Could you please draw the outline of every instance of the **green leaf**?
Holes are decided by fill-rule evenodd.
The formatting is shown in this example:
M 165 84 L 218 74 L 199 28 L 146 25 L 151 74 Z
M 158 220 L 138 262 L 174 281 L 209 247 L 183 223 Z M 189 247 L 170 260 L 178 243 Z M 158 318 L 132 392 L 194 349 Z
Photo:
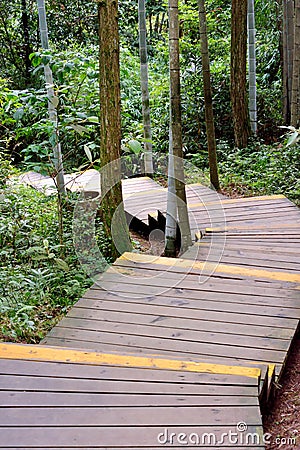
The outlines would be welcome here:
M 88 146 L 86 145 L 84 145 L 84 150 L 87 156 L 88 159 L 92 164 L 93 160 L 92 154 Z
M 291 146 L 295 144 L 299 139 L 299 135 L 298 131 L 294 131 L 296 132 L 292 133 L 288 140 L 286 145 L 289 146 Z
M 57 258 L 56 257 L 55 262 L 59 268 L 65 271 L 65 272 L 69 272 L 70 270 L 70 269 L 67 263 L 63 260 L 59 258 Z
M 130 140 L 127 145 L 131 150 L 131 151 L 137 155 L 138 155 L 143 152 L 143 149 L 141 145 L 138 141 L 134 140 Z
M 90 131 L 85 127 L 81 125 L 76 124 L 72 124 L 71 127 L 72 128 L 81 135 L 85 132 L 86 132 Z
M 96 116 L 91 116 L 87 118 L 88 123 L 89 122 L 98 124 L 99 122 L 99 118 Z
M 13 116 L 14 119 L 18 121 L 21 120 L 24 115 L 24 108 L 18 108 L 15 112 Z

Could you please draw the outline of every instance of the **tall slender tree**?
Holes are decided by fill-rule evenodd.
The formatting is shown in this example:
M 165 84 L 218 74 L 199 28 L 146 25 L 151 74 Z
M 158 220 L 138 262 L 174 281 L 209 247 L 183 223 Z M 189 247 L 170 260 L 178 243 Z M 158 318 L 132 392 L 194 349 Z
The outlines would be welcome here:
M 249 78 L 249 108 L 250 124 L 252 133 L 255 134 L 257 133 L 257 100 L 256 77 L 256 49 L 255 12 L 254 0 L 248 0 L 248 56 Z
M 107 235 L 112 236 L 112 256 L 116 257 L 121 253 L 131 249 L 131 245 L 124 210 L 122 199 L 120 156 L 121 140 L 120 86 L 120 74 L 119 55 L 120 47 L 119 43 L 118 20 L 118 2 L 115 0 L 107 0 L 98 4 L 99 28 L 99 67 L 100 101 L 100 135 L 101 183 L 101 189 L 102 199 L 101 208 L 103 223 Z M 114 221 L 114 231 L 112 234 L 112 225 Z
M 285 124 L 290 124 L 291 120 L 292 85 L 293 71 L 294 47 L 294 0 L 282 0 L 283 14 L 283 68 L 282 72 L 283 94 L 283 116 Z
M 168 10 L 169 14 L 169 61 L 170 83 L 170 141 L 172 144 L 170 147 L 170 158 L 173 158 L 173 164 L 169 164 L 169 174 L 171 178 L 175 177 L 175 183 L 176 197 L 178 217 L 181 234 L 181 252 L 185 252 L 192 243 L 187 206 L 186 197 L 184 175 L 182 140 L 181 105 L 180 88 L 179 42 L 178 0 L 169 0 Z M 166 249 L 165 253 L 169 254 L 169 246 L 171 242 L 170 236 L 166 235 Z M 174 172 L 170 174 L 170 169 L 174 165 Z M 167 220 L 172 215 L 167 213 Z M 166 230 L 169 230 L 167 225 Z
M 300 0 L 295 0 L 294 28 L 294 41 L 293 64 L 292 88 L 291 103 L 291 125 L 298 127 L 300 119 Z
M 27 2 L 26 0 L 22 0 L 22 19 L 23 37 L 23 41 L 25 68 L 25 75 L 27 83 L 29 83 L 30 79 L 30 68 L 31 64 L 30 63 L 31 45 L 30 41 L 29 20 L 27 6 Z
M 56 182 L 59 194 L 64 195 L 66 191 L 65 188 L 64 176 L 63 161 L 61 149 L 61 145 L 59 141 L 57 108 L 58 104 L 58 99 L 54 91 L 53 74 L 48 62 L 44 66 L 44 71 L 47 91 L 48 99 L 48 105 L 49 117 L 54 127 L 55 139 L 55 144 L 53 150 L 53 156 L 56 173 Z M 42 50 L 49 50 L 49 44 L 47 22 L 45 4 L 45 0 L 37 0 L 39 19 L 39 24 Z
M 231 27 L 231 97 L 233 120 L 235 143 L 237 147 L 242 148 L 246 147 L 250 133 L 249 113 L 248 108 L 247 83 L 246 78 L 247 44 L 247 0 L 232 0 Z
M 199 19 L 202 66 L 203 79 L 204 91 L 205 111 L 206 129 L 208 148 L 210 175 L 210 181 L 216 190 L 220 189 L 217 158 L 215 132 L 214 119 L 212 95 L 211 82 L 209 52 L 208 47 L 207 26 L 206 19 L 205 0 L 198 0 Z
M 141 85 L 142 101 L 142 109 L 144 133 L 144 170 L 146 174 L 153 174 L 152 138 L 150 110 L 149 87 L 147 45 L 145 0 L 138 0 L 139 35 L 140 66 Z

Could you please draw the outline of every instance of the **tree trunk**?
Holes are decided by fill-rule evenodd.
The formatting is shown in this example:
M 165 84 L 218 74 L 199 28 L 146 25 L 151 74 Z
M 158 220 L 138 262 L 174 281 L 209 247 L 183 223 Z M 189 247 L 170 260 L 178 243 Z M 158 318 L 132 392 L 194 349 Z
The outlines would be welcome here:
M 169 55 L 170 61 L 169 65 L 170 75 L 170 133 L 172 145 L 170 149 L 170 157 L 174 159 L 174 171 L 176 194 L 178 217 L 181 234 L 181 252 L 185 252 L 192 243 L 186 199 L 184 176 L 182 141 L 181 109 L 180 86 L 179 51 L 179 32 L 178 9 L 178 0 L 169 0 Z M 166 246 L 168 243 L 168 236 L 166 236 Z
M 144 143 L 144 172 L 149 175 L 153 173 L 152 138 L 150 112 L 149 88 L 148 85 L 148 69 L 147 46 L 146 23 L 145 0 L 138 0 L 139 33 L 140 68 L 142 101 L 142 110 L 145 142 Z
M 233 120 L 235 143 L 238 148 L 244 148 L 247 146 L 250 133 L 249 117 L 247 95 L 246 68 L 247 38 L 247 0 L 232 0 L 231 40 L 231 97 Z
M 100 128 L 101 192 L 102 199 L 101 206 L 101 213 L 104 227 L 107 235 L 112 237 L 112 256 L 115 258 L 125 251 L 131 250 L 131 245 L 124 210 L 122 199 L 120 156 L 121 136 L 120 93 L 119 41 L 118 22 L 118 3 L 114 0 L 108 0 L 98 3 L 99 29 L 99 74 L 100 96 Z
M 211 84 L 210 67 L 209 52 L 208 47 L 207 26 L 206 21 L 205 0 L 198 0 L 200 32 L 201 55 L 202 59 L 202 67 L 204 90 L 205 110 L 206 128 L 210 173 L 210 181 L 216 190 L 220 189 L 218 170 L 216 146 L 215 132 L 213 108 Z
M 299 87 L 300 77 L 300 19 L 300 0 L 295 0 L 294 30 L 294 49 L 293 56 L 294 54 L 293 63 L 292 91 L 291 100 L 291 125 L 297 127 L 299 126 L 300 110 L 300 91 Z
M 64 180 L 64 174 L 61 147 L 59 140 L 57 111 L 58 99 L 55 95 L 52 71 L 48 63 L 44 67 L 45 79 L 47 88 L 48 104 L 49 117 L 54 126 L 55 138 L 56 144 L 53 149 L 53 156 L 56 173 L 56 182 L 59 194 L 64 196 L 66 192 Z M 41 43 L 43 50 L 48 50 L 49 46 L 47 22 L 46 17 L 45 0 L 37 0 L 38 8 Z
M 177 206 L 176 195 L 175 172 L 174 163 L 173 146 L 172 131 L 170 126 L 169 135 L 169 146 L 168 169 L 168 182 L 167 205 L 166 217 L 165 240 L 165 251 L 164 253 L 166 257 L 175 257 L 176 255 L 177 224 Z
M 256 55 L 255 22 L 255 11 L 254 0 L 248 0 L 248 54 L 249 76 L 249 110 L 250 122 L 251 130 L 253 134 L 257 134 L 257 102 L 256 79 Z
M 294 0 L 283 0 L 283 81 L 283 116 L 285 124 L 290 124 L 291 120 L 291 108 L 293 65 L 294 39 Z
M 29 22 L 27 8 L 27 4 L 26 0 L 22 0 L 22 23 L 23 27 L 24 45 L 24 49 L 25 71 L 25 75 L 27 83 L 29 83 L 30 79 L 30 69 L 31 65 L 30 60 L 31 49 L 29 31 Z

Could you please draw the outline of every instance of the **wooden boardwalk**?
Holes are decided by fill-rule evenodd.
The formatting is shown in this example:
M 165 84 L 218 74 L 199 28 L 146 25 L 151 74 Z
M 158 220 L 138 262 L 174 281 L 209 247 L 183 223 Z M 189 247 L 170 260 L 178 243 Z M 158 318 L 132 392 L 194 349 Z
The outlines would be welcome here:
M 106 271 L 60 323 L 51 330 L 40 346 L 24 346 L 1 344 L 0 349 L 1 448 L 54 448 L 147 449 L 193 447 L 223 449 L 264 449 L 261 416 L 273 391 L 275 378 L 280 381 L 293 339 L 298 329 L 300 314 L 300 211 L 283 196 L 268 196 L 239 199 L 228 199 L 199 185 L 193 185 L 186 189 L 193 232 L 202 238 L 177 260 L 156 255 L 125 253 Z M 144 224 L 145 229 L 161 225 L 157 211 L 164 215 L 166 204 L 166 190 L 147 178 L 139 178 L 123 182 L 124 203 L 128 218 Z M 238 431 L 238 441 L 232 442 L 229 435 Z M 241 422 L 247 429 L 239 429 Z

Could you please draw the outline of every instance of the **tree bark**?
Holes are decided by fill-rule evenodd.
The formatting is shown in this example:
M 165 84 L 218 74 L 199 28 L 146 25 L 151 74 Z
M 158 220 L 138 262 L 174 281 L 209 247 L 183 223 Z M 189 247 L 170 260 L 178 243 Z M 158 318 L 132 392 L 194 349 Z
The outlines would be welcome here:
M 179 47 L 179 31 L 178 8 L 178 0 L 169 0 L 169 54 L 170 86 L 170 135 L 172 139 L 172 145 L 170 149 L 171 154 L 170 157 L 174 159 L 174 171 L 176 194 L 178 217 L 181 234 L 181 252 L 185 252 L 192 243 L 186 199 L 183 162 L 182 139 L 181 108 L 180 85 Z M 168 243 L 168 236 L 166 236 L 166 246 Z
M 153 174 L 153 166 L 152 143 L 152 137 L 150 113 L 150 107 L 148 75 L 147 41 L 146 28 L 146 21 L 145 0 L 138 0 L 139 31 L 139 40 L 140 62 L 141 89 L 142 99 L 142 109 L 144 133 L 144 172 L 149 175 Z
M 243 148 L 247 147 L 250 131 L 247 91 L 246 70 L 247 36 L 247 0 L 232 0 L 231 40 L 231 97 L 233 120 L 235 143 L 238 148 Z
M 29 30 L 29 22 L 27 8 L 27 4 L 26 0 L 22 0 L 22 24 L 23 28 L 24 44 L 24 49 L 25 71 L 25 75 L 27 83 L 29 83 L 30 79 L 30 69 L 31 65 L 30 60 L 31 48 Z
M 292 91 L 291 100 L 291 125 L 297 127 L 299 126 L 300 112 L 300 85 L 299 87 L 300 79 L 300 0 L 295 0 L 294 28 L 294 41 L 293 64 Z
M 255 20 L 255 11 L 254 0 L 248 0 L 248 55 L 249 77 L 249 110 L 250 122 L 251 130 L 253 134 L 257 134 L 257 101 L 256 78 L 256 55 Z
M 56 182 L 59 195 L 65 195 L 66 191 L 65 187 L 64 176 L 63 162 L 60 141 L 59 143 L 57 108 L 58 100 L 55 95 L 53 77 L 52 71 L 48 63 L 44 67 L 45 79 L 47 87 L 48 105 L 49 117 L 54 126 L 55 138 L 56 143 L 53 149 L 53 156 L 56 173 Z M 47 22 L 46 17 L 45 0 L 37 0 L 38 8 L 41 43 L 43 50 L 48 50 L 49 46 Z
M 283 0 L 283 81 L 283 116 L 285 124 L 290 124 L 291 120 L 292 82 L 293 72 L 293 64 L 294 42 L 294 0 Z
M 216 190 L 220 189 L 217 158 L 215 132 L 214 119 L 212 95 L 211 83 L 210 66 L 207 31 L 206 17 L 205 0 L 198 0 L 199 19 L 200 29 L 200 42 L 201 46 L 202 68 L 204 91 L 205 111 L 206 129 L 208 148 L 210 175 L 210 181 Z
M 115 258 L 125 251 L 131 250 L 131 245 L 124 210 L 122 199 L 120 156 L 121 140 L 120 88 L 119 46 L 118 15 L 118 4 L 116 0 L 106 0 L 98 3 L 99 29 L 99 76 L 100 98 L 100 134 L 101 186 L 101 194 L 102 198 L 101 207 L 101 213 L 104 227 L 107 235 L 112 237 L 112 256 Z M 112 231 L 113 222 L 114 226 Z

